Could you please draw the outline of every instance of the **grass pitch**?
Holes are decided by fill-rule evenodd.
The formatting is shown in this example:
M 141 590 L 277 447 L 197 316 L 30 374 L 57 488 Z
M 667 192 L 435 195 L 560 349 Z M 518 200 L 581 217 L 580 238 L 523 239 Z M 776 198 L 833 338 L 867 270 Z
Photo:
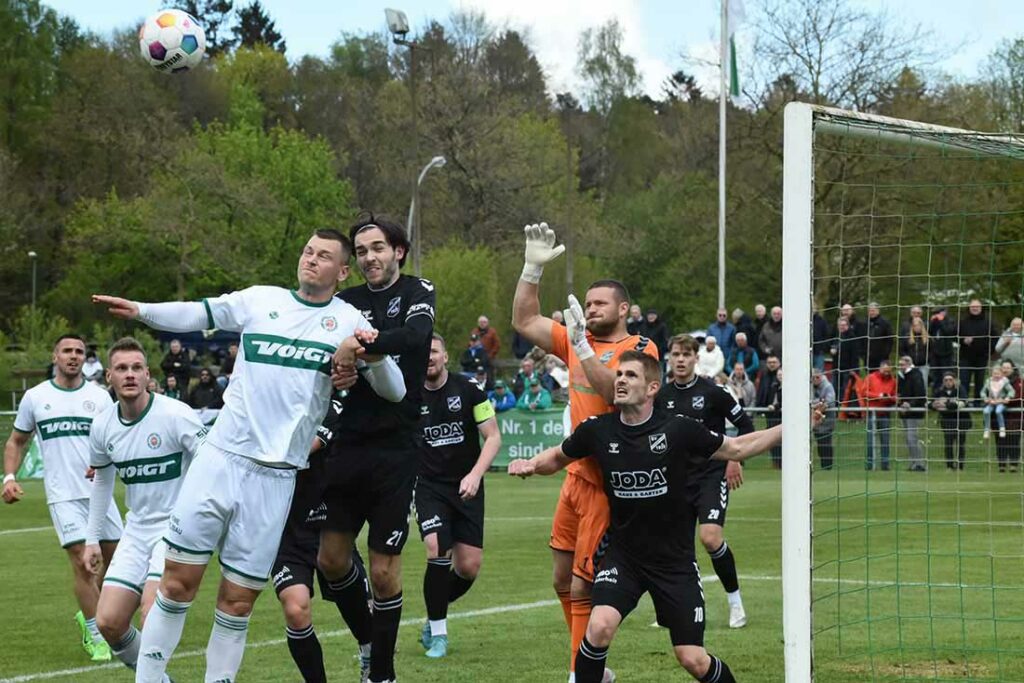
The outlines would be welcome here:
M 891 473 L 863 471 L 863 427 L 855 423 L 840 426 L 837 469 L 815 474 L 815 631 L 817 681 L 1024 681 L 1024 501 L 1021 476 L 996 472 L 991 446 L 972 433 L 967 471 L 949 473 L 942 464 L 941 435 L 929 431 L 930 472 L 910 474 L 898 458 Z M 404 556 L 405 604 L 396 665 L 401 681 L 565 681 L 569 636 L 550 586 L 549 523 L 562 477 L 517 480 L 494 472 L 487 477 L 487 518 L 484 565 L 476 586 L 450 610 L 450 657 L 441 661 L 426 660 L 416 639 L 425 612 L 421 592 L 424 553 L 417 538 L 407 544 Z M 52 680 L 108 683 L 133 679 L 121 664 L 91 665 L 78 645 L 68 563 L 56 541 L 39 482 L 28 482 L 23 502 L 0 508 L 0 581 L 4 594 L 0 683 Z M 749 463 L 744 487 L 732 496 L 726 531 L 737 560 L 750 625 L 738 631 L 727 628 L 727 600 L 702 549 L 697 553 L 705 579 L 708 648 L 728 662 L 740 681 L 783 682 L 781 567 L 780 477 L 763 457 Z M 608 659 L 622 681 L 687 680 L 671 655 L 667 631 L 650 627 L 654 609 L 646 599 L 624 624 Z M 271 589 L 257 602 L 240 682 L 300 681 L 287 651 L 280 609 Z M 168 672 L 179 681 L 202 680 L 204 649 L 211 625 L 218 571 L 214 564 L 189 614 L 184 637 Z M 354 644 L 332 605 L 316 600 L 314 618 L 332 681 L 355 681 L 359 676 Z M 899 433 L 893 433 L 894 456 L 903 457 Z

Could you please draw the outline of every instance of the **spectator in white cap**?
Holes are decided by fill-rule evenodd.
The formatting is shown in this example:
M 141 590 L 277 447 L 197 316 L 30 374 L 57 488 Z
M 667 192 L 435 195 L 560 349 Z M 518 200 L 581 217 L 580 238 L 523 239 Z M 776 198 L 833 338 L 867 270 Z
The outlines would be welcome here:
M 725 364 L 725 359 L 721 349 L 718 346 L 716 337 L 709 335 L 705 337 L 705 345 L 698 350 L 698 357 L 696 369 L 696 373 L 701 376 L 712 378 L 723 371 Z

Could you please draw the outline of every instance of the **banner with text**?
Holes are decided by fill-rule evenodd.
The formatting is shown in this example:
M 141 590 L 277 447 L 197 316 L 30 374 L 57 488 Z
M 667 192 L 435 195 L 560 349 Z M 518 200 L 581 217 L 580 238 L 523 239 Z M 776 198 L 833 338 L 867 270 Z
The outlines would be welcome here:
M 42 458 L 35 439 L 30 442 L 28 450 L 25 453 L 21 466 L 15 476 L 19 479 L 43 479 L 43 465 Z
M 568 419 L 566 413 L 567 408 L 563 406 L 546 410 L 533 411 L 514 409 L 497 414 L 496 418 L 498 422 L 502 439 L 502 446 L 493 464 L 497 468 L 504 468 L 513 460 L 533 457 L 545 449 L 560 444 L 567 434 Z

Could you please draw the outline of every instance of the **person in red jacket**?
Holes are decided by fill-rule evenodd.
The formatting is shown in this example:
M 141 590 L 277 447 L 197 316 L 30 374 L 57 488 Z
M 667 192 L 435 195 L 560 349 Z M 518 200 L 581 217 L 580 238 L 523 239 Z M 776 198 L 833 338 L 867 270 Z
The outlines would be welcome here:
M 868 408 L 866 470 L 874 470 L 874 445 L 876 432 L 881 446 L 880 470 L 890 470 L 890 435 L 891 413 L 886 411 L 875 411 L 874 408 L 891 408 L 896 405 L 897 381 L 892 371 L 891 363 L 886 358 L 879 361 L 878 369 L 870 373 L 865 382 L 864 398 Z

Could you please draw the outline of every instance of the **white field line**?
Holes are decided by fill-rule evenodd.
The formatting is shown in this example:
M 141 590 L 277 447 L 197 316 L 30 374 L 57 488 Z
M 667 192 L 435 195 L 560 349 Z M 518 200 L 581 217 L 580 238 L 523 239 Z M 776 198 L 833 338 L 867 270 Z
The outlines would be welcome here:
M 47 526 L 2 530 L 0 530 L 0 536 L 39 532 L 53 529 L 52 524 L 51 526 Z
M 107 664 L 20 675 L 15 677 L 0 679 L 0 683 L 26 683 L 33 681 L 46 680 L 105 670 L 124 669 L 124 665 L 119 662 Z M 543 600 L 533 602 L 498 606 L 470 611 L 452 613 L 448 615 L 448 619 L 465 619 L 534 609 L 558 605 L 558 600 Z M 246 649 L 256 649 L 286 644 L 285 637 L 246 643 Z M 205 649 L 174 653 L 173 660 L 205 656 Z M 319 639 L 340 637 L 349 633 L 347 629 L 318 632 Z M 401 626 L 420 626 L 423 622 L 423 617 L 414 617 L 401 620 Z
M 820 583 L 869 586 L 876 587 L 934 587 L 957 588 L 993 588 L 989 586 L 950 583 L 930 584 L 919 582 L 905 582 L 819 577 L 814 577 L 814 581 Z M 11 678 L 0 679 L 0 683 L 28 683 L 32 681 L 48 680 L 97 671 L 123 668 L 121 662 L 101 665 L 19 675 Z M 448 619 L 463 619 L 528 610 L 557 605 L 558 600 L 543 600 L 534 602 L 499 606 L 449 614 Z M 771 575 L 741 575 L 737 578 L 743 581 L 781 582 L 781 576 Z M 256 649 L 285 644 L 287 639 L 278 638 L 246 644 L 246 649 Z M 205 655 L 205 649 L 181 652 L 174 655 L 174 659 L 194 658 Z M 348 634 L 347 628 L 318 633 L 319 638 L 334 638 Z M 401 626 L 421 625 L 423 617 L 415 617 L 402 620 Z M 717 576 L 702 577 L 702 583 L 717 583 L 719 580 Z

